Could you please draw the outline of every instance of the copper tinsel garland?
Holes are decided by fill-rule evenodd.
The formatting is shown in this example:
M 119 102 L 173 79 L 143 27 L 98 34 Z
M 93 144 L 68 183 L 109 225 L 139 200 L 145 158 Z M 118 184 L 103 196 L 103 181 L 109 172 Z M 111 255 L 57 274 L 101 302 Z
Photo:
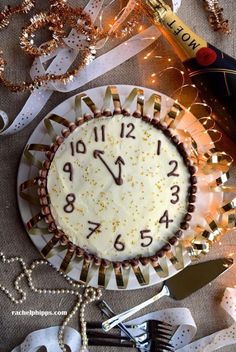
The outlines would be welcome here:
M 204 6 L 207 12 L 208 11 L 209 13 L 208 20 L 211 26 L 216 31 L 222 32 L 226 34 L 227 34 L 231 33 L 231 29 L 230 31 L 228 20 L 225 20 L 223 16 L 223 8 L 219 5 L 219 1 L 217 0 L 204 0 Z
M 73 80 L 74 76 L 78 73 L 83 66 L 91 61 L 95 56 L 96 51 L 95 44 L 99 39 L 106 37 L 124 37 L 132 33 L 139 22 L 141 14 L 139 2 L 136 2 L 134 10 L 132 12 L 132 16 L 125 26 L 116 31 L 108 30 L 100 30 L 93 25 L 89 15 L 84 12 L 82 8 L 73 8 L 67 4 L 67 0 L 49 0 L 50 8 L 48 12 L 42 12 L 31 18 L 29 27 L 23 28 L 20 38 L 20 44 L 22 49 L 33 57 L 38 56 L 48 55 L 60 46 L 63 46 L 63 40 L 66 36 L 64 28 L 66 24 L 80 33 L 85 35 L 87 43 L 84 48 L 81 57 L 80 63 L 76 68 L 59 75 L 55 74 L 46 74 L 42 76 L 37 76 L 30 82 L 24 82 L 16 84 L 7 79 L 4 74 L 5 70 L 6 62 L 3 57 L 3 52 L 0 48 L 0 82 L 8 89 L 12 92 L 22 92 L 40 87 L 47 82 L 52 81 L 52 82 L 59 81 L 65 84 Z M 6 6 L 4 10 L 0 13 L 0 30 L 8 26 L 10 17 L 19 13 L 28 13 L 35 5 L 35 0 L 24 0 L 22 4 L 14 7 Z M 34 41 L 35 31 L 47 25 L 52 33 L 52 39 L 48 41 L 39 47 L 35 46 Z M 77 24 L 79 18 L 81 21 Z
M 10 22 L 10 17 L 11 17 L 16 14 L 21 13 L 28 13 L 35 5 L 35 0 L 24 0 L 21 4 L 13 7 L 9 6 L 10 5 L 5 6 L 4 10 L 0 13 L 0 29 L 1 29 L 8 26 Z
M 22 49 L 29 54 L 33 56 L 39 56 L 48 54 L 54 50 L 63 43 L 62 40 L 65 36 L 64 25 L 59 14 L 57 13 L 40 13 L 31 18 L 31 23 L 28 27 L 23 29 L 20 38 L 20 44 Z M 53 32 L 52 39 L 48 41 L 39 48 L 34 45 L 34 41 L 33 39 L 35 31 L 36 31 L 42 27 L 51 24 L 48 26 L 49 30 Z
M 67 24 L 74 28 L 77 32 L 85 35 L 87 43 L 84 48 L 81 57 L 80 63 L 77 68 L 71 70 L 59 75 L 53 74 L 46 74 L 42 76 L 37 76 L 30 82 L 23 82 L 18 84 L 14 84 L 4 76 L 6 62 L 3 57 L 3 51 L 0 49 L 0 80 L 2 84 L 12 92 L 23 92 L 27 90 L 32 90 L 40 87 L 45 83 L 51 81 L 60 81 L 65 84 L 73 80 L 74 77 L 79 71 L 95 54 L 94 49 L 94 45 L 96 41 L 96 29 L 92 23 L 89 15 L 87 14 L 80 8 L 75 9 L 66 4 L 67 3 L 63 0 L 58 1 L 50 0 L 51 5 L 50 8 L 54 12 L 43 12 L 33 17 L 29 26 L 23 30 L 20 40 L 21 47 L 28 53 L 34 56 L 46 55 L 55 50 L 62 42 L 63 36 L 65 38 L 64 25 Z M 49 41 L 40 48 L 35 47 L 32 37 L 33 33 L 47 23 L 51 24 L 51 30 L 53 33 L 53 39 Z M 25 12 L 28 10 L 30 1 L 23 1 L 27 7 L 23 7 L 23 3 L 21 6 L 21 12 Z M 12 8 L 12 14 L 15 13 L 15 8 Z M 78 19 L 81 19 L 80 24 L 77 24 Z

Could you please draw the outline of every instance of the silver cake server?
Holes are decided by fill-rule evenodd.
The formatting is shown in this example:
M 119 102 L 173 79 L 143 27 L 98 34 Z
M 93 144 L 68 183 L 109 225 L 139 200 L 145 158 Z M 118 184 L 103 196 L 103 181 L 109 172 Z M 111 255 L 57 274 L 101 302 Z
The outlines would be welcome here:
M 164 296 L 168 296 L 176 300 L 180 300 L 185 298 L 212 281 L 222 273 L 226 271 L 233 263 L 233 258 L 221 258 L 219 259 L 213 260 L 189 266 L 174 276 L 166 280 L 163 285 L 162 290 L 157 294 L 151 298 L 144 302 L 130 309 L 107 320 L 102 323 L 102 327 L 104 331 L 108 331 L 112 328 L 125 320 L 142 309 Z

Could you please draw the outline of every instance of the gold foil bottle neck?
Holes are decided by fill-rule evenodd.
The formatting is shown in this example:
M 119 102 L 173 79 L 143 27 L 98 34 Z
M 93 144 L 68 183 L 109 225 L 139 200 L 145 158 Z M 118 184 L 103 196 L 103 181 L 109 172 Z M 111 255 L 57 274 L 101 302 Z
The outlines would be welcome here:
M 202 38 L 195 33 L 173 12 L 170 6 L 166 4 L 163 0 L 142 0 L 142 5 L 154 23 L 154 24 L 162 33 L 171 45 L 181 60 L 181 61 L 185 62 L 190 59 L 195 57 L 198 50 L 203 47 L 207 47 L 207 42 Z
M 164 1 L 160 0 L 146 0 L 142 1 L 142 6 L 144 6 L 150 15 L 158 22 L 162 22 L 167 12 L 172 10 L 171 9 L 170 6 L 165 3 Z

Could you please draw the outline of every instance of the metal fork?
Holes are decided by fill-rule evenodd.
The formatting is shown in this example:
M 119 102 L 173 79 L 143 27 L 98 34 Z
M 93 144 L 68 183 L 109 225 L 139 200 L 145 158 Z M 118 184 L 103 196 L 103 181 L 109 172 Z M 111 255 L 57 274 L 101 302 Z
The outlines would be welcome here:
M 146 334 L 149 342 L 148 348 L 148 352 L 162 352 L 166 351 L 173 352 L 174 350 L 172 346 L 169 342 L 172 336 L 172 329 L 170 325 L 156 320 L 150 320 L 140 324 L 136 324 L 126 325 L 127 328 L 135 335 L 141 331 L 142 331 L 142 334 Z M 125 336 L 122 336 L 115 334 L 104 333 L 101 329 L 102 327 L 102 322 L 87 322 L 87 333 L 89 340 L 89 344 L 98 345 L 118 346 L 123 347 L 136 347 L 134 343 L 128 342 L 129 338 Z M 141 347 L 138 351 L 144 351 Z
M 125 333 L 128 331 L 135 339 L 140 344 L 135 346 L 141 351 L 149 351 L 147 352 L 156 351 L 174 351 L 172 345 L 168 343 L 172 336 L 172 325 L 156 320 L 149 320 L 140 324 L 133 325 L 128 325 L 122 324 L 122 327 L 125 328 Z M 112 334 L 105 334 L 100 332 L 88 331 L 91 329 L 102 329 L 102 322 L 95 322 L 93 323 L 87 323 L 88 335 L 95 338 L 99 336 L 106 339 L 113 338 L 118 339 L 123 340 L 127 340 L 127 337 L 120 336 Z M 106 316 L 110 317 L 116 315 L 105 301 L 99 301 L 98 305 L 100 309 Z M 137 332 L 137 329 L 142 330 Z
M 126 324 L 126 327 L 131 331 L 141 331 L 146 332 L 148 337 L 150 341 L 150 346 L 149 352 L 158 352 L 169 351 L 174 352 L 174 347 L 169 343 L 173 335 L 174 331 L 173 326 L 165 322 L 157 320 L 151 319 L 138 324 Z
M 98 332 L 93 333 L 90 331 L 87 332 L 89 346 L 112 346 L 123 347 L 134 348 L 136 347 L 134 343 L 130 341 L 127 341 L 127 338 L 125 337 L 112 334 L 102 333 L 96 333 Z M 162 352 L 166 351 L 170 352 L 174 352 L 174 351 L 173 347 L 169 347 L 169 344 L 163 341 L 162 343 L 160 340 L 150 339 L 149 342 L 148 352 Z M 147 350 L 145 350 L 139 347 L 138 351 L 142 352 Z

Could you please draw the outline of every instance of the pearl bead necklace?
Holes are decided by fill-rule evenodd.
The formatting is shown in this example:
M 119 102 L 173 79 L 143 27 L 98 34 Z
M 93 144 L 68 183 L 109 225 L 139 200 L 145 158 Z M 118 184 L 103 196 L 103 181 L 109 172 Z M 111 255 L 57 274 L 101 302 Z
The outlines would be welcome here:
M 70 294 L 76 296 L 76 302 L 73 308 L 70 313 L 66 316 L 59 330 L 58 336 L 60 349 L 64 352 L 67 352 L 64 342 L 64 334 L 65 328 L 68 324 L 71 319 L 76 313 L 80 309 L 80 319 L 81 331 L 82 343 L 81 352 L 86 352 L 88 344 L 88 340 L 86 330 L 85 314 L 85 310 L 86 306 L 96 300 L 100 299 L 102 295 L 101 290 L 90 287 L 85 287 L 85 285 L 77 283 L 77 282 L 71 279 L 61 271 L 57 270 L 58 273 L 64 277 L 72 288 L 73 289 L 48 289 L 36 288 L 33 283 L 32 276 L 33 270 L 37 267 L 41 265 L 47 265 L 54 268 L 48 261 L 42 260 L 36 260 L 27 268 L 26 264 L 22 258 L 18 257 L 6 258 L 4 254 L 0 251 L 0 261 L 3 263 L 10 264 L 14 262 L 20 263 L 22 271 L 17 277 L 14 282 L 14 286 L 21 295 L 21 299 L 16 299 L 10 291 L 4 286 L 0 284 L 0 289 L 13 303 L 18 304 L 23 303 L 26 299 L 26 292 L 20 287 L 20 283 L 23 278 L 26 277 L 29 287 L 32 291 L 38 294 Z M 78 291 L 83 288 L 84 292 L 82 294 Z

